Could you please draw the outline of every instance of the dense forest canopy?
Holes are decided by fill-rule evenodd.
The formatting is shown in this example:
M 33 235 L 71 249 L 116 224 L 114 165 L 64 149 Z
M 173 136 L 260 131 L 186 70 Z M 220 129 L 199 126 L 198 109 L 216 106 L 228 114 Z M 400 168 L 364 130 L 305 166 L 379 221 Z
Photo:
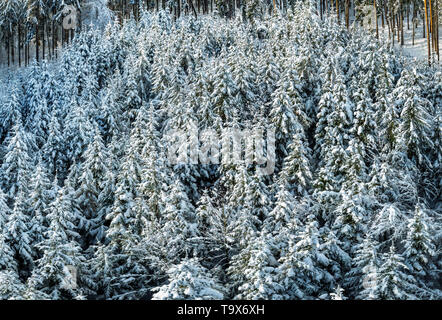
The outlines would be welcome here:
M 346 25 L 322 16 L 308 4 L 298 3 L 284 13 L 263 14 L 247 24 L 239 18 L 226 19 L 218 15 L 184 16 L 178 19 L 166 11 L 139 11 L 137 18 L 107 25 L 104 30 L 88 28 L 77 34 L 53 62 L 32 63 L 29 67 L 2 74 L 0 82 L 0 299 L 333 299 L 441 299 L 441 254 L 442 68 L 406 58 L 388 44 L 365 32 L 348 31 Z M 171 163 L 168 153 L 177 146 L 168 133 L 182 132 L 189 143 L 182 151 L 190 156 L 201 146 L 191 140 L 191 126 L 219 134 L 214 146 L 232 138 L 223 134 L 230 129 L 274 132 L 274 140 L 266 139 L 263 155 L 274 160 L 274 171 L 259 175 L 262 162 L 257 158 L 215 163 L 193 162 L 184 158 Z

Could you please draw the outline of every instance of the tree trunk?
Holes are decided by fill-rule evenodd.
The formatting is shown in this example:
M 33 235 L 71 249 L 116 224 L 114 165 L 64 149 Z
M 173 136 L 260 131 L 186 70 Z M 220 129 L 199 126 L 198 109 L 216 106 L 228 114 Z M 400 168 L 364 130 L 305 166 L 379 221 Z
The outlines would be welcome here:
M 416 13 L 414 5 L 413 7 L 412 24 L 412 43 L 413 47 L 415 43 L 415 35 L 416 19 Z
M 15 33 L 11 32 L 11 38 L 10 36 L 11 46 L 11 57 L 12 65 L 16 64 L 15 63 L 15 54 L 14 49 L 15 45 L 14 40 L 14 34 Z M 12 29 L 13 31 L 13 28 Z
M 337 21 L 339 25 L 340 23 L 340 13 L 339 4 L 339 0 L 336 0 L 336 7 Z
M 403 8 L 401 3 L 400 8 L 400 20 L 401 36 L 401 46 L 405 45 L 404 44 L 404 23 Z
M 376 36 L 378 40 L 379 38 L 379 32 L 378 25 L 377 10 L 376 0 L 374 0 L 374 13 L 375 17 L 376 29 Z
M 427 38 L 428 56 L 428 63 L 430 67 L 431 65 L 431 55 L 430 38 L 428 20 L 428 19 L 427 0 L 424 0 L 425 12 L 425 21 L 427 32 Z
M 21 24 L 19 23 L 17 24 L 18 32 L 18 57 L 19 67 L 21 67 Z
M 436 35 L 436 49 L 438 63 L 440 60 L 439 43 L 439 3 L 440 2 L 436 1 L 436 31 L 435 29 Z

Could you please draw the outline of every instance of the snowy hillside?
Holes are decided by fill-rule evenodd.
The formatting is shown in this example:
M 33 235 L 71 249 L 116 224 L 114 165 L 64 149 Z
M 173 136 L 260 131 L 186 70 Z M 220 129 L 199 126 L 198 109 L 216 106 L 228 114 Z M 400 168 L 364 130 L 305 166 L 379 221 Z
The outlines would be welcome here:
M 333 299 L 441 299 L 442 153 L 442 69 L 438 66 L 428 67 L 425 61 L 412 61 L 384 42 L 365 32 L 348 32 L 344 24 L 319 16 L 306 5 L 298 4 L 287 15 L 277 14 L 255 17 L 250 23 L 213 15 L 174 17 L 162 11 L 156 13 L 141 11 L 138 22 L 131 19 L 99 29 L 90 28 L 77 35 L 58 60 L 15 70 L 1 69 L 0 84 L 0 299 Z

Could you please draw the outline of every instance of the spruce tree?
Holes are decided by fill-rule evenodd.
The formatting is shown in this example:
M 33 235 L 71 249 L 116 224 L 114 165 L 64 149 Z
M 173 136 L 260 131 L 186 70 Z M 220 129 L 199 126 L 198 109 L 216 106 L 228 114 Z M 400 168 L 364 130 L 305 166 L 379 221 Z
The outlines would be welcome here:
M 405 264 L 410 275 L 414 277 L 419 284 L 419 287 L 423 289 L 423 291 L 429 291 L 427 284 L 432 284 L 427 281 L 434 277 L 434 272 L 437 272 L 433 260 L 436 255 L 436 248 L 434 244 L 429 224 L 431 221 L 427 215 L 423 204 L 418 204 L 415 209 L 413 217 L 408 219 L 407 234 L 403 242 L 404 244 L 404 251 L 403 255 Z M 423 296 L 431 297 L 430 291 L 428 293 Z
M 75 278 L 75 274 L 83 272 L 82 267 L 85 260 L 80 246 L 76 240 L 77 236 L 76 228 L 74 224 L 75 217 L 70 204 L 69 194 L 68 195 L 63 189 L 59 190 L 56 198 L 52 204 L 50 212 L 47 217 L 50 222 L 48 230 L 45 236 L 45 240 L 38 245 L 43 254 L 42 258 L 38 262 L 32 276 L 35 280 L 36 288 L 49 295 L 51 299 L 70 299 L 77 298 L 80 293 L 79 283 L 81 279 Z M 75 271 L 73 276 L 70 268 Z
M 17 196 L 18 190 L 23 189 L 23 192 L 27 193 L 29 175 L 33 167 L 32 160 L 29 153 L 30 138 L 23 128 L 21 120 L 18 120 L 15 124 L 7 142 L 6 153 L 1 167 L 2 181 L 3 188 L 8 197 L 9 204 L 12 202 L 13 198 Z
M 416 283 L 415 278 L 406 274 L 407 267 L 403 262 L 403 258 L 397 253 L 394 244 L 390 248 L 389 252 L 385 253 L 382 258 L 382 262 L 377 273 L 377 294 L 379 299 L 392 300 L 410 300 L 416 299 Z
M 153 300 L 220 300 L 224 298 L 224 289 L 216 279 L 212 276 L 208 270 L 201 265 L 197 258 L 185 258 L 180 263 L 173 266 L 168 270 L 168 283 L 153 289 L 154 293 Z
M 30 229 L 29 202 L 25 195 L 24 190 L 20 188 L 17 192 L 17 194 L 14 205 L 5 228 L 6 239 L 14 253 L 14 259 L 17 261 L 20 277 L 26 277 L 34 264 L 33 255 L 34 257 L 34 249 L 32 245 L 33 236 Z
M 95 127 L 95 134 L 93 142 L 87 148 L 84 155 L 85 161 L 82 163 L 79 187 L 76 191 L 76 200 L 82 213 L 86 222 L 81 231 L 84 242 L 87 246 L 103 240 L 105 231 L 104 221 L 105 215 L 105 206 L 110 190 L 107 179 L 108 171 L 108 165 L 109 157 L 107 151 L 97 127 Z

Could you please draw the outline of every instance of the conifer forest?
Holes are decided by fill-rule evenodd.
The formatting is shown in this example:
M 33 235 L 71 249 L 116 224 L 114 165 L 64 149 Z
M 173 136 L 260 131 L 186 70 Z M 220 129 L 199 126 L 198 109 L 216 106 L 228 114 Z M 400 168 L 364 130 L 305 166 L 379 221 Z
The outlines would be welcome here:
M 0 300 L 442 300 L 442 69 L 439 59 L 441 0 L 15 0 L 0 0 Z

